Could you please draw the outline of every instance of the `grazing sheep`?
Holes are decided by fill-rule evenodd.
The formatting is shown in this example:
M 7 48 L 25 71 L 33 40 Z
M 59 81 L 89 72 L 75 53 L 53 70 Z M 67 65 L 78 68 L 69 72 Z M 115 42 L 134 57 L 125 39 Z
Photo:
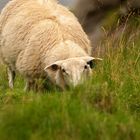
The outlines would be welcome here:
M 91 49 L 90 43 L 87 36 L 84 32 L 81 26 L 74 15 L 67 9 L 59 4 L 54 0 L 11 0 L 3 10 L 0 16 L 0 50 L 2 57 L 3 62 L 8 66 L 9 87 L 13 88 L 14 84 L 15 72 L 17 71 L 26 78 L 26 84 L 25 89 L 30 90 L 34 85 L 34 81 L 39 78 L 48 78 L 54 83 L 59 86 L 63 89 L 69 85 L 76 85 L 80 83 L 82 79 L 86 79 L 84 78 L 91 73 L 92 60 L 93 61 L 102 59 L 90 57 Z

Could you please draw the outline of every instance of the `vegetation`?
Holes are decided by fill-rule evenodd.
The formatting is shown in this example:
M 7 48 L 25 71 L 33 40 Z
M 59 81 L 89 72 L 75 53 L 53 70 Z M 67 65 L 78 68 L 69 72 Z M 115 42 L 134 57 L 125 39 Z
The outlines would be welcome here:
M 70 90 L 62 92 L 54 88 L 42 93 L 32 93 L 34 92 L 26 93 L 23 91 L 24 83 L 22 77 L 18 76 L 16 82 L 14 90 L 10 90 L 8 87 L 8 82 L 5 67 L 1 65 L 0 72 L 0 139 L 3 140 L 58 140 L 112 140 L 112 139 L 117 140 L 140 140 L 140 66 L 140 39 L 139 24 L 134 24 L 133 22 L 127 26 L 129 30 L 122 32 L 118 39 L 111 37 L 108 38 L 103 42 L 102 47 L 106 48 L 105 54 L 103 62 L 94 69 L 92 77 L 82 85 Z

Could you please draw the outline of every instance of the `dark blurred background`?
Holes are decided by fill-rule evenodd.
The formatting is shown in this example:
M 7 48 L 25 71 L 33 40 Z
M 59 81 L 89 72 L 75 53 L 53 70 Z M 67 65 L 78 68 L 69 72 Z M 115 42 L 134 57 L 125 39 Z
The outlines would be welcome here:
M 85 30 L 89 36 L 92 42 L 92 44 L 98 44 L 100 41 L 104 33 L 111 34 L 117 28 L 124 29 L 122 28 L 127 26 L 127 22 L 133 18 L 137 19 L 138 21 L 140 18 L 140 0 L 77 0 L 77 2 L 74 8 L 74 12 L 77 17 L 78 17 L 80 22 Z M 107 27 L 108 24 L 108 28 L 104 28 Z

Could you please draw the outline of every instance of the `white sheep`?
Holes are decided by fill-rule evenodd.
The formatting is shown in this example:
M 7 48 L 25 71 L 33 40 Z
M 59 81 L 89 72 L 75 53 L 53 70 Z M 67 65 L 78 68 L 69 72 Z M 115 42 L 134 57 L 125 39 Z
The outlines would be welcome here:
M 90 42 L 87 36 L 83 30 L 81 26 L 74 15 L 66 8 L 59 4 L 54 0 L 11 0 L 7 5 L 2 11 L 0 18 L 0 50 L 2 57 L 3 62 L 8 66 L 9 87 L 13 88 L 14 84 L 15 72 L 18 71 L 26 80 L 26 84 L 25 89 L 28 90 L 33 87 L 34 80 L 45 77 L 45 79 L 49 78 L 51 81 L 59 86 L 64 90 L 67 85 L 76 85 L 80 83 L 86 77 L 91 73 L 91 64 L 93 60 L 100 60 L 102 59 L 90 57 L 91 49 Z

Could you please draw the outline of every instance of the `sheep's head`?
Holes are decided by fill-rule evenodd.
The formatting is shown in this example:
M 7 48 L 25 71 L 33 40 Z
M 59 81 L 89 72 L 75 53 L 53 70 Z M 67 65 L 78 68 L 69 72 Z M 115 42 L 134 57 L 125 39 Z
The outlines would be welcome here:
M 97 58 L 95 58 L 87 56 L 86 57 L 82 57 L 70 58 L 65 60 L 57 61 L 54 63 L 46 67 L 45 70 L 46 71 L 48 76 L 52 82 L 53 82 L 63 89 L 65 89 L 66 86 L 75 86 L 83 82 L 92 72 L 92 68 L 94 68 L 95 64 L 97 61 L 101 61 L 103 59 Z

